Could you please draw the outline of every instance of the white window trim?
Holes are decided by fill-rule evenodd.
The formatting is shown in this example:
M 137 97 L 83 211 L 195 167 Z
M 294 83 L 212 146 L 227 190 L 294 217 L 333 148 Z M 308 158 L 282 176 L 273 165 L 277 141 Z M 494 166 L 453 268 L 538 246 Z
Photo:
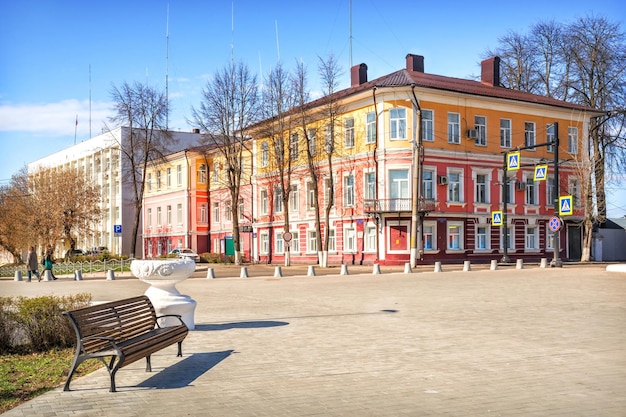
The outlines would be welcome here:
M 432 227 L 433 233 L 433 247 L 430 249 L 423 249 L 425 254 L 426 253 L 438 253 L 439 251 L 437 244 L 437 221 L 424 221 L 423 223 L 423 227 Z M 422 249 L 424 246 L 424 242 L 423 235 L 424 233 L 422 228 Z
M 536 224 L 527 224 L 525 227 L 525 236 L 524 243 L 525 251 L 528 252 L 538 252 L 540 251 L 539 244 L 539 226 Z M 530 228 L 534 228 L 535 232 L 533 240 L 534 246 L 535 247 L 531 248 L 528 246 L 528 229 Z
M 347 223 L 343 225 L 343 252 L 349 254 L 353 254 L 357 253 L 358 249 L 357 240 L 357 229 L 355 223 Z M 353 231 L 354 235 L 354 248 L 347 248 L 348 236 L 348 231 Z
M 491 228 L 489 224 L 477 223 L 475 226 L 474 252 L 478 253 L 491 252 Z M 477 243 L 478 229 L 480 227 L 485 228 L 485 248 L 477 248 L 476 241 Z
M 405 249 L 395 250 L 391 250 L 391 235 L 390 228 L 391 224 L 386 225 L 386 241 L 387 253 L 392 254 L 405 254 L 410 252 L 410 235 L 407 241 L 407 246 Z M 410 221 L 396 221 L 392 226 L 405 226 L 408 234 L 410 233 L 411 229 L 410 225 Z
M 448 221 L 446 224 L 446 253 L 464 253 L 465 249 L 464 223 L 463 221 Z M 450 240 L 450 226 L 457 226 L 459 229 L 459 249 L 453 249 L 448 247 Z

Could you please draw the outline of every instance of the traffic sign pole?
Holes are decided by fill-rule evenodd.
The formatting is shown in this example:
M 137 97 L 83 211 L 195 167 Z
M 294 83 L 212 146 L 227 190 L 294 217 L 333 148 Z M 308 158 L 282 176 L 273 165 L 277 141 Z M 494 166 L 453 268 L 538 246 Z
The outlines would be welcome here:
M 554 216 L 558 216 L 560 211 L 559 200 L 560 191 L 559 180 L 559 141 L 558 122 L 554 122 L 553 126 L 554 126 L 555 137 L 554 142 L 554 179 L 555 184 L 554 189 L 555 189 L 554 208 Z M 551 263 L 551 267 L 562 267 L 563 265 L 562 261 L 560 258 L 560 229 L 554 233 L 554 252 L 553 259 Z

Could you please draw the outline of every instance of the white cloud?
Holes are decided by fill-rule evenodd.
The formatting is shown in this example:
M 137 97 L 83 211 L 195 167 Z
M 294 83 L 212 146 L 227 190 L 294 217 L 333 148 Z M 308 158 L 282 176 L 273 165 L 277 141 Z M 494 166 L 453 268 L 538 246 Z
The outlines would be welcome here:
M 69 99 L 58 102 L 37 104 L 39 103 L 16 104 L 4 103 L 0 105 L 0 132 L 25 132 L 35 134 L 44 134 L 50 136 L 74 136 L 76 130 L 81 137 L 89 133 L 89 125 L 90 113 L 88 100 L 82 100 Z M 92 127 L 98 132 L 103 125 L 113 113 L 113 104 L 109 102 L 91 102 L 91 115 Z M 78 118 L 78 126 L 75 125 Z

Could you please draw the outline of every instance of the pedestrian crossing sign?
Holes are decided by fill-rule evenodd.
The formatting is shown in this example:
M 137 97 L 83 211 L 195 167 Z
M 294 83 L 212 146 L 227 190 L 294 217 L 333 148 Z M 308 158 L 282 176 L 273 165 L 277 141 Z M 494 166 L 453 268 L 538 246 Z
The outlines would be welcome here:
M 573 196 L 570 195 L 566 196 L 560 196 L 559 199 L 559 215 L 563 216 L 566 215 L 571 215 L 573 214 L 572 203 L 572 197 Z
M 495 226 L 502 226 L 502 215 L 503 217 L 502 211 L 493 211 L 492 214 L 492 225 Z
M 520 152 L 512 152 L 507 154 L 507 170 L 518 170 L 520 167 Z
M 537 181 L 546 180 L 548 167 L 547 165 L 539 165 L 535 167 L 534 174 L 534 181 Z

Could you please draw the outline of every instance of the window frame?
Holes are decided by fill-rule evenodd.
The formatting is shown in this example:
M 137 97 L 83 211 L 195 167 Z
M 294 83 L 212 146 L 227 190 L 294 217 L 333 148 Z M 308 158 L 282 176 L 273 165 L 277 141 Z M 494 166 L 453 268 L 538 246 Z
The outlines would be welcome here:
M 344 148 L 353 148 L 355 145 L 355 121 L 354 117 L 349 117 L 344 120 Z
M 434 110 L 426 109 L 421 109 L 421 130 L 420 134 L 421 134 L 422 141 L 433 142 L 435 141 L 434 134 Z M 427 116 L 428 113 L 430 117 Z
M 477 131 L 477 136 L 475 140 L 475 145 L 480 146 L 487 146 L 487 116 L 475 115 L 474 118 L 474 127 Z M 482 122 L 478 120 L 482 118 Z
M 500 118 L 500 148 L 512 148 L 512 120 L 510 119 Z
M 447 135 L 449 144 L 460 144 L 461 142 L 460 126 L 461 120 L 460 113 L 454 112 L 447 112 Z
M 395 107 L 389 109 L 390 133 L 389 140 L 406 140 L 407 136 L 407 123 L 406 108 L 402 107 Z
M 371 144 L 376 142 L 376 112 L 368 112 L 366 115 L 366 144 Z M 371 121 L 370 119 L 371 116 Z

